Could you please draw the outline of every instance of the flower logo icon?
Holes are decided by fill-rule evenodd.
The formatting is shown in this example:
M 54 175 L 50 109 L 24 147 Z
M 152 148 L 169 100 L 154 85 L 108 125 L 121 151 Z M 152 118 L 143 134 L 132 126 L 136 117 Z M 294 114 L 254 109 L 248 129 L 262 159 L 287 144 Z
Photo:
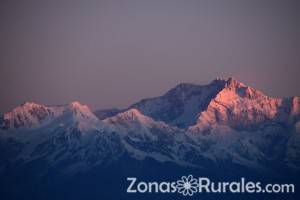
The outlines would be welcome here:
M 196 193 L 198 188 L 198 184 L 197 179 L 193 178 L 193 176 L 191 175 L 187 176 L 189 177 L 184 176 L 179 180 L 177 182 L 177 186 L 176 186 L 179 193 L 183 194 L 185 196 L 191 196 L 195 193 Z

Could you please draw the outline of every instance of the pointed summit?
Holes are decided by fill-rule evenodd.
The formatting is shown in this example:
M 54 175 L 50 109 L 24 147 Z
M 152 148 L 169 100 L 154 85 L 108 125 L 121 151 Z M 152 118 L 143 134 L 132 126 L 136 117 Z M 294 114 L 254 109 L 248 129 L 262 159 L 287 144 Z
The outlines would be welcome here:
M 70 103 L 66 106 L 66 111 L 68 111 L 72 113 L 74 119 L 81 121 L 79 120 L 83 119 L 91 119 L 97 121 L 98 121 L 98 119 L 95 115 L 90 109 L 88 106 L 83 104 L 78 101 L 74 101 Z
M 208 85 L 218 85 L 222 87 L 234 88 L 245 87 L 247 86 L 243 83 L 239 81 L 233 77 L 229 77 L 228 79 L 220 78 L 219 77 L 215 79 Z
M 246 85 L 240 82 L 234 78 L 233 77 L 229 77 L 226 82 L 226 86 L 228 87 L 235 88 L 242 87 L 246 87 Z
M 250 130 L 254 129 L 263 123 L 271 120 L 276 118 L 278 110 L 281 105 L 281 99 L 271 98 L 265 95 L 261 92 L 242 83 L 231 77 L 226 80 L 224 86 L 209 103 L 206 109 L 199 113 L 197 123 L 189 128 L 192 132 L 200 132 L 204 130 L 209 129 L 218 125 L 225 125 L 235 129 L 239 129 Z
M 88 109 L 89 110 L 88 106 L 80 103 L 79 101 L 74 101 L 70 103 L 69 102 L 68 107 L 75 110 L 87 110 Z
M 148 128 L 157 128 L 165 130 L 170 129 L 168 125 L 160 121 L 156 121 L 150 117 L 144 115 L 137 109 L 133 108 L 121 113 L 120 113 L 112 117 L 107 118 L 103 121 L 114 126 L 118 129 L 125 131 L 129 131 L 131 130 L 140 134 L 145 134 L 145 132 L 149 132 Z
M 220 86 L 221 89 L 220 89 L 219 93 L 223 93 L 228 90 L 231 90 L 241 97 L 246 98 L 252 98 L 267 97 L 262 92 L 251 87 L 239 81 L 233 77 L 229 77 L 228 79 L 218 78 L 211 82 L 209 85 L 216 85 Z
M 36 125 L 47 118 L 52 115 L 52 111 L 46 106 L 31 102 L 26 102 L 21 105 L 15 108 L 11 111 L 3 115 L 3 121 L 1 127 L 5 129 L 15 128 L 26 127 L 28 128 Z
M 128 121 L 126 122 L 138 122 L 148 124 L 146 123 L 151 123 L 154 121 L 151 118 L 144 115 L 137 109 L 135 107 L 124 112 L 117 114 L 117 115 L 110 118 L 108 118 L 104 121 L 112 122 L 112 123 Z

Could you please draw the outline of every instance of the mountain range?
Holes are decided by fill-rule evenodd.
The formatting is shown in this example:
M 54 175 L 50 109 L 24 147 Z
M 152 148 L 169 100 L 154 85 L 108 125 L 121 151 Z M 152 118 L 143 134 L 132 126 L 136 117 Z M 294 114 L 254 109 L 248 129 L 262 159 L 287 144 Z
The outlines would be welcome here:
M 273 177 L 292 179 L 300 175 L 300 97 L 280 98 L 270 98 L 262 92 L 238 81 L 233 78 L 228 79 L 217 79 L 206 85 L 198 85 L 187 83 L 181 83 L 161 96 L 142 100 L 133 104 L 125 109 L 110 109 L 91 111 L 89 107 L 78 102 L 72 102 L 66 105 L 48 106 L 30 102 L 25 103 L 4 114 L 0 119 L 0 174 L 5 174 L 15 175 L 21 171 L 35 177 L 36 184 L 48 177 L 50 172 L 69 177 L 87 174 L 93 170 L 101 168 L 102 172 L 110 173 L 112 169 L 117 171 L 126 168 L 123 173 L 132 173 L 136 170 L 147 169 L 144 165 L 155 166 L 156 172 L 160 170 L 160 166 L 170 165 L 176 168 L 196 170 L 205 170 L 214 173 L 224 170 L 235 172 L 239 171 Z M 11 188 L 20 186 L 12 180 L 10 185 L 8 180 L 4 178 L 0 185 L 7 185 Z M 15 196 L 6 191 L 8 197 Z

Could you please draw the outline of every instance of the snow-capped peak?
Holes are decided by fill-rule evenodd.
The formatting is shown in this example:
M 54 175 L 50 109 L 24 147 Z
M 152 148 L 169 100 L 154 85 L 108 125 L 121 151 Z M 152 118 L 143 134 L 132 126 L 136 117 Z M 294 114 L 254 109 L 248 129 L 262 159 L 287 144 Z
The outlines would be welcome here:
M 150 128 L 156 127 L 156 128 L 160 127 L 161 128 L 169 128 L 169 126 L 163 122 L 159 121 L 156 121 L 150 117 L 147 116 L 141 113 L 138 109 L 133 108 L 118 114 L 112 117 L 106 118 L 103 122 L 114 125 L 114 126 L 119 127 L 126 127 L 128 128 L 132 126 L 132 127 L 136 127 L 136 125 L 142 126 Z
M 132 105 L 130 108 L 136 108 L 140 110 L 144 114 L 152 118 L 157 121 L 162 121 L 168 124 L 174 125 L 183 128 L 190 126 L 196 123 L 199 113 L 206 110 L 210 102 L 223 91 L 234 91 L 237 95 L 253 98 L 261 93 L 251 88 L 231 77 L 227 79 L 222 79 L 218 78 L 213 81 L 207 85 L 199 85 L 188 83 L 181 83 L 176 86 L 161 96 L 153 98 L 145 99 Z
M 12 110 L 12 112 L 17 112 L 28 111 L 39 108 L 44 108 L 47 106 L 43 105 L 33 102 L 26 102 L 17 107 Z
M 74 101 L 65 106 L 61 106 L 64 110 L 64 111 L 60 118 L 58 118 L 60 125 L 68 129 L 71 127 L 71 129 L 75 129 L 79 130 L 82 134 L 91 133 L 89 132 L 108 130 L 110 129 L 109 125 L 108 125 L 104 123 L 96 117 L 94 113 L 92 112 L 88 106 L 81 103 L 77 101 Z
M 32 127 L 38 124 L 53 114 L 52 110 L 50 109 L 46 106 L 31 102 L 27 102 L 15 108 L 11 111 L 3 115 L 3 119 L 1 127 L 5 129 L 16 128 L 25 127 L 27 128 Z
M 70 103 L 69 102 L 69 106 L 72 108 L 77 109 L 86 109 L 87 107 L 87 106 L 82 104 L 78 101 L 74 101 Z
M 233 89 L 244 88 L 248 88 L 254 90 L 254 89 L 241 82 L 235 78 L 234 77 L 230 77 L 227 79 L 221 78 L 217 78 L 210 83 L 209 85 L 219 85 L 222 89 L 229 88 Z
M 207 108 L 200 113 L 196 124 L 188 128 L 194 132 L 203 131 L 217 125 L 225 125 L 234 128 L 252 129 L 259 126 L 262 123 L 275 119 L 282 103 L 282 99 L 271 98 L 266 96 L 261 92 L 244 84 L 239 82 L 232 78 L 229 78 L 225 83 L 224 88 L 218 92 L 216 96 L 212 98 L 207 107 Z
M 37 107 L 41 107 L 45 106 L 34 102 L 26 102 L 24 103 L 20 106 L 18 107 L 27 108 Z
M 91 111 L 87 105 L 84 105 L 77 101 L 76 101 L 69 103 L 67 107 L 67 109 L 69 109 L 75 112 L 79 112 L 83 114 L 90 115 L 91 113 Z
M 131 122 L 129 121 L 134 121 L 139 122 L 143 124 L 148 124 L 153 122 L 153 119 L 142 114 L 138 109 L 133 108 L 121 113 L 120 113 L 115 116 L 106 119 L 103 121 L 111 122 L 126 121 Z
M 78 119 L 76 120 L 85 119 L 91 119 L 97 121 L 99 120 L 95 115 L 90 109 L 87 105 L 84 105 L 77 101 L 75 101 L 70 103 L 65 107 L 66 111 L 68 111 L 72 112 L 73 117 L 76 118 Z
M 229 77 L 226 81 L 226 86 L 229 87 L 239 88 L 240 87 L 246 87 L 246 85 L 240 82 L 234 78 L 233 77 Z
M 80 122 L 90 120 L 98 123 L 99 119 L 92 113 L 88 106 L 84 105 L 77 101 L 75 101 L 66 105 L 60 106 L 47 106 L 38 104 L 31 102 L 27 102 L 15 108 L 11 111 L 3 115 L 0 124 L 2 129 L 12 129 L 27 128 L 31 128 L 41 126 L 49 123 L 56 118 L 61 117 L 68 116 L 67 118 Z

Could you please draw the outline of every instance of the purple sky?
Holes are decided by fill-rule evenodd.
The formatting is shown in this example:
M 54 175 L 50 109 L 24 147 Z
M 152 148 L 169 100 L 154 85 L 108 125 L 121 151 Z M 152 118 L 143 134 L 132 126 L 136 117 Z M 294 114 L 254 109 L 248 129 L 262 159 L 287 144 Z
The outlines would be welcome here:
M 0 113 L 4 112 L 26 101 L 32 101 L 44 104 L 62 104 L 78 100 L 94 108 L 125 107 L 142 98 L 160 95 L 180 82 L 189 82 L 205 84 L 217 77 L 233 76 L 245 83 L 261 90 L 271 96 L 300 96 L 300 13 L 300 5 L 297 0 L 218 0 L 177 0 L 123 0 L 91 1 L 87 0 L 77 1 L 56 0 L 46 1 L 41 0 L 31 1 L 0 0 Z

